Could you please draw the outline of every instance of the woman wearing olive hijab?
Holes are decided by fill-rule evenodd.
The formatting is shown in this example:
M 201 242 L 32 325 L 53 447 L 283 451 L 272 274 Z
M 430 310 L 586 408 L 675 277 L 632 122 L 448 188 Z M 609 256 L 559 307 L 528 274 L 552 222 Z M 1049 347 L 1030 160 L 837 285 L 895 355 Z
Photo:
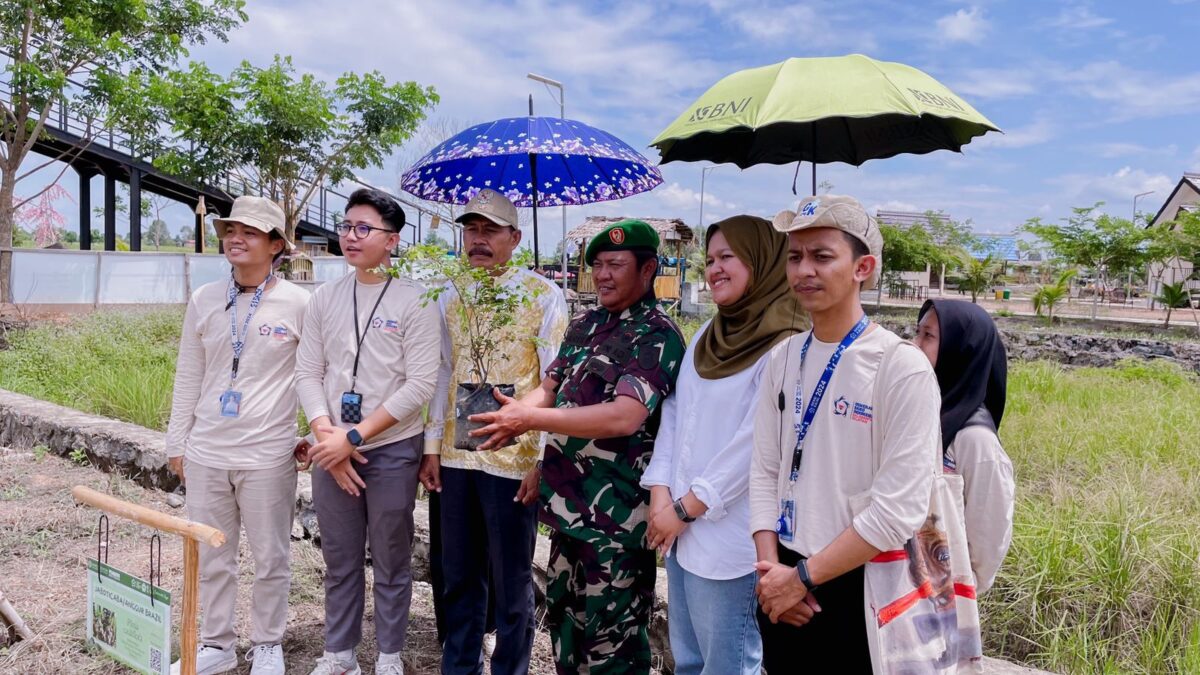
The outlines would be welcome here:
M 934 368 L 942 395 L 941 422 L 945 470 L 961 474 L 964 484 L 965 522 L 971 563 L 976 579 L 977 592 L 981 594 L 991 587 L 1011 542 L 1015 486 L 1012 463 L 1001 445 L 998 433 L 1006 402 L 1007 361 L 1004 347 L 993 319 L 983 308 L 968 301 L 927 300 L 920 311 L 915 344 L 926 354 Z
M 788 288 L 786 276 L 787 236 L 776 231 L 768 220 L 740 215 L 712 224 L 706 233 L 706 278 L 719 312 L 692 339 L 681 367 L 675 394 L 666 400 L 652 459 L 640 483 L 652 491 L 647 542 L 667 558 L 670 603 L 669 632 L 677 675 L 759 673 L 762 661 L 762 645 L 756 620 L 755 547 L 749 533 L 748 485 L 753 433 L 753 404 L 770 349 L 780 341 L 807 328 L 808 322 Z

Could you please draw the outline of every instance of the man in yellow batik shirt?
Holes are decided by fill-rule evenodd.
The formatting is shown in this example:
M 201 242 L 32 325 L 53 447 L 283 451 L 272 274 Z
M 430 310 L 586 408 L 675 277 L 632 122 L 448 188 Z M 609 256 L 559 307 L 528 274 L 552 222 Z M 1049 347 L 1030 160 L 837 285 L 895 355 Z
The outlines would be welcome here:
M 483 640 L 487 624 L 489 582 L 494 590 L 493 620 L 497 635 L 490 668 L 495 675 L 525 674 L 528 670 L 535 626 L 532 566 L 542 434 L 533 431 L 518 438 L 516 444 L 498 450 L 469 451 L 454 448 L 454 397 L 459 384 L 478 381 L 467 352 L 467 340 L 456 320 L 447 318 L 442 363 L 425 433 L 426 447 L 419 478 L 440 504 L 436 516 L 431 509 L 431 529 L 439 529 L 442 589 L 439 598 L 444 642 L 441 672 L 447 675 L 482 673 Z M 463 225 L 463 248 L 472 266 L 486 268 L 507 287 L 519 288 L 532 301 L 498 337 L 500 345 L 488 365 L 487 380 L 493 384 L 513 384 L 518 398 L 539 386 L 546 369 L 555 358 L 567 324 L 567 308 L 561 291 L 546 279 L 509 262 L 521 239 L 515 206 L 501 194 L 487 188 L 473 197 L 457 221 Z M 454 317 L 459 299 L 449 288 L 438 298 L 443 317 Z

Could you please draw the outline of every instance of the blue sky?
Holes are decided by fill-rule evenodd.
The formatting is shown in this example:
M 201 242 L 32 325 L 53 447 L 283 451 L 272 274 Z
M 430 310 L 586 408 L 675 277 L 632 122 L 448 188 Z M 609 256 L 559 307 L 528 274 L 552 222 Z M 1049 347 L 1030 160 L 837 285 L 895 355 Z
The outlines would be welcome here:
M 1136 192 L 1156 191 L 1139 203 L 1139 210 L 1155 212 L 1184 171 L 1200 170 L 1200 60 L 1196 56 L 1200 3 L 1193 0 L 1144 0 L 1140 2 L 958 2 L 723 0 L 612 2 L 564 2 L 521 0 L 515 2 L 343 0 L 339 2 L 249 0 L 250 21 L 226 43 L 194 49 L 191 56 L 225 72 L 243 58 L 265 65 L 275 53 L 292 54 L 297 66 L 331 80 L 345 70 L 379 70 L 392 80 L 412 80 L 437 87 L 442 100 L 430 119 L 463 126 L 493 118 L 524 114 L 530 92 L 539 114 L 557 114 L 558 106 L 545 88 L 524 78 L 532 71 L 565 83 L 567 116 L 600 126 L 641 149 L 709 86 L 728 73 L 793 57 L 838 55 L 857 52 L 918 67 L 948 85 L 1006 132 L 975 140 L 960 154 L 948 152 L 871 161 L 860 167 L 835 164 L 819 167 L 818 179 L 832 183 L 834 192 L 855 195 L 870 209 L 944 210 L 957 220 L 972 220 L 978 231 L 1007 232 L 1035 215 L 1053 221 L 1068 215 L 1071 207 L 1106 201 L 1108 211 L 1128 218 Z M 704 222 L 741 212 L 769 216 L 796 203 L 791 191 L 792 167 L 723 168 L 708 174 Z M 653 192 L 624 201 L 569 209 L 569 226 L 589 215 L 676 216 L 696 225 L 700 209 L 700 164 L 674 163 L 663 166 L 664 184 Z M 414 147 L 364 175 L 377 184 L 395 189 L 399 170 L 420 155 Z M 552 247 L 557 240 L 558 214 L 542 237 Z

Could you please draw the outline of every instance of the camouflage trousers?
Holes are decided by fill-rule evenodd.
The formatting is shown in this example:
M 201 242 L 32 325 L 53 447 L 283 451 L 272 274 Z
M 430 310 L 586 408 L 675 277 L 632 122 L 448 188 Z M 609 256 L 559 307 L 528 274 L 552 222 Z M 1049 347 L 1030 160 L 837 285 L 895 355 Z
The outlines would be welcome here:
M 551 535 L 551 547 L 547 571 L 546 622 L 550 634 L 558 675 L 582 673 L 592 675 L 649 673 L 651 662 L 648 629 L 652 614 L 656 576 L 656 559 L 653 551 L 639 548 L 627 548 L 610 539 L 589 542 L 556 532 Z

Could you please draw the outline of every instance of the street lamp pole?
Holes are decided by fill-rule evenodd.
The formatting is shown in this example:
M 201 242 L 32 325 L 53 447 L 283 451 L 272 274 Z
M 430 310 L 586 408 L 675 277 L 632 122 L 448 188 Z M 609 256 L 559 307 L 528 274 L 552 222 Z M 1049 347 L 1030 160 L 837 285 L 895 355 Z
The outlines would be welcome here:
M 709 172 L 722 168 L 719 164 L 716 166 L 706 167 L 702 169 L 702 174 L 700 198 L 700 205 L 699 226 L 703 231 L 704 227 L 703 215 L 704 213 L 704 202 L 706 177 Z
M 1136 194 L 1133 199 L 1133 221 L 1136 221 L 1137 211 L 1137 203 L 1139 199 L 1145 196 L 1156 193 L 1152 190 Z
M 562 223 L 560 244 L 562 251 L 561 263 L 562 285 L 564 295 L 567 288 L 568 262 L 566 239 L 566 227 L 567 217 L 565 204 L 562 208 Z M 555 87 L 559 90 L 560 118 L 565 120 L 565 90 L 563 84 L 555 80 L 529 72 L 526 78 L 542 83 L 548 87 Z

